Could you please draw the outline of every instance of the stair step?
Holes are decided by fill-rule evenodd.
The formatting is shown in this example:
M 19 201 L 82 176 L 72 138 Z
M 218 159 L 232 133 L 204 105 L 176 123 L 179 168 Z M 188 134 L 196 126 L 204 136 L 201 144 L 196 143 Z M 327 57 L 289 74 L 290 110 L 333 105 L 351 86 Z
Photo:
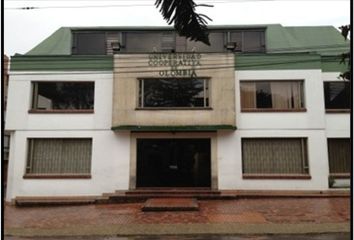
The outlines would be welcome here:
M 145 203 L 142 208 L 142 211 L 198 211 L 199 209 L 199 205 L 196 198 L 149 198 Z
M 164 195 L 179 195 L 183 194 L 196 195 L 220 195 L 220 191 L 204 190 L 132 190 L 130 191 L 126 191 L 125 194 L 128 195 L 135 195 L 139 194 L 144 195 L 144 194 L 149 195 L 153 194 Z M 117 192 L 115 193 L 119 193 L 121 192 Z
M 43 198 L 35 197 L 17 197 L 16 199 L 15 197 L 15 202 L 16 206 L 30 207 L 33 206 L 46 206 L 67 205 L 75 205 L 92 204 L 96 202 L 95 198 L 70 198 L 72 197 L 65 198 L 47 197 Z

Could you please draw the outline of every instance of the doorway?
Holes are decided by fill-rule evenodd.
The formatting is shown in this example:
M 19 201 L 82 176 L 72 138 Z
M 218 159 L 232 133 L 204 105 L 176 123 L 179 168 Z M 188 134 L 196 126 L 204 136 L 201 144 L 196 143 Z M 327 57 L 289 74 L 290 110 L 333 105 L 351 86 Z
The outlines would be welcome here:
M 146 138 L 142 139 L 137 139 L 137 171 L 136 188 L 150 187 L 167 187 L 171 188 L 180 187 L 192 187 L 211 188 L 211 146 L 210 139 L 201 138 L 199 139 L 186 139 L 182 138 L 174 139 L 169 139 L 157 138 L 151 139 Z

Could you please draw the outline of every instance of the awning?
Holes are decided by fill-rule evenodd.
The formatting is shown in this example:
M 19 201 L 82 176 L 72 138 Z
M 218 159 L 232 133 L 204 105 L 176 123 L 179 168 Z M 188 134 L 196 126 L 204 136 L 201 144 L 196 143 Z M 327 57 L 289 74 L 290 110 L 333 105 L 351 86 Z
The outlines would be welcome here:
M 195 125 L 173 126 L 152 126 L 132 125 L 122 125 L 118 126 L 115 126 L 111 128 L 112 130 L 117 131 L 122 131 L 143 132 L 210 132 L 220 130 L 233 130 L 233 131 L 237 129 L 237 127 L 232 125 Z

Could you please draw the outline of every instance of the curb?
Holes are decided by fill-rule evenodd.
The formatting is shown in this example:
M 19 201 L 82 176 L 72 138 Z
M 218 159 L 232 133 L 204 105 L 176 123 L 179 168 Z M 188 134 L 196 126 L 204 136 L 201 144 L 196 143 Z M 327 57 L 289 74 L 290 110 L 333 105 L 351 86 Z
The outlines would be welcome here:
M 295 234 L 333 233 L 345 233 L 350 232 L 350 222 L 344 223 L 319 223 L 283 224 L 245 224 L 233 223 L 203 224 L 140 224 L 118 225 L 92 226 L 85 225 L 72 227 L 51 229 L 33 228 L 4 228 L 4 236 L 33 237 L 50 237 L 81 236 L 99 236 L 118 235 L 122 236 L 141 235 L 170 235 L 211 234 Z

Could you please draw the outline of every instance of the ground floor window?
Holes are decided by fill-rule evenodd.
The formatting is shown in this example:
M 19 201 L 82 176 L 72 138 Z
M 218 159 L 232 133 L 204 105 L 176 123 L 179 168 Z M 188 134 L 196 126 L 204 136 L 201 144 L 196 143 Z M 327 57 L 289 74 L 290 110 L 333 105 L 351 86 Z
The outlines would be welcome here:
M 343 176 L 347 175 L 349 177 L 351 170 L 351 148 L 350 139 L 341 139 L 332 138 L 328 139 L 328 146 L 329 166 L 329 170 L 331 175 L 336 176 Z
M 306 138 L 242 138 L 242 154 L 243 172 L 244 176 L 255 176 L 262 175 L 266 176 L 277 175 L 288 176 L 295 175 L 304 174 L 308 175 L 309 171 L 307 156 Z
M 70 174 L 89 174 L 91 167 L 92 143 L 92 139 L 86 138 L 33 138 L 28 140 L 28 159 L 26 169 L 26 174 L 61 174 L 65 175 Z

